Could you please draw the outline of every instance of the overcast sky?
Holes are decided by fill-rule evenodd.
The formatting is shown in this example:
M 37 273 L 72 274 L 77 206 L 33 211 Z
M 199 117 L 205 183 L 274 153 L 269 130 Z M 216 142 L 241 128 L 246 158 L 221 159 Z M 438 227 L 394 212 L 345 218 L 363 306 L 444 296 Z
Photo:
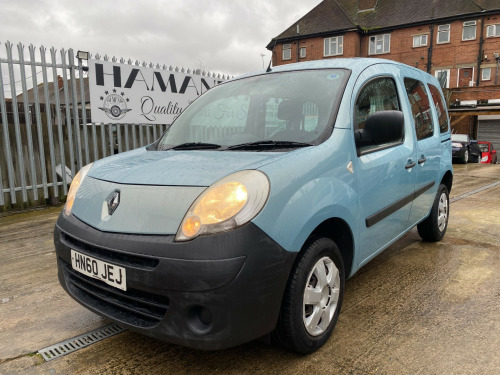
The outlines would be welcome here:
M 200 68 L 219 73 L 236 75 L 261 69 L 263 65 L 263 53 L 265 66 L 269 63 L 271 54 L 265 47 L 273 37 L 279 34 L 322 1 L 320 0 L 156 0 L 99 0 L 78 1 L 74 0 L 0 0 L 0 56 L 5 56 L 4 44 L 7 40 L 15 44 L 21 42 L 26 45 L 40 46 L 80 50 L 111 56 L 188 68 Z

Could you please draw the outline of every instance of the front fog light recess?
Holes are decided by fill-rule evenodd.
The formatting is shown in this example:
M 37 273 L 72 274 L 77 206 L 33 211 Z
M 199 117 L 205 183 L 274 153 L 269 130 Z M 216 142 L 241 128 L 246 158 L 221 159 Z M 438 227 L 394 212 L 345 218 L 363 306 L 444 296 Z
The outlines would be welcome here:
M 81 169 L 74 178 L 71 183 L 64 208 L 64 215 L 69 216 L 71 212 L 73 206 L 77 191 L 81 184 L 83 180 L 92 166 L 93 163 L 91 163 L 81 168 Z
M 230 175 L 220 180 L 206 189 L 194 202 L 186 214 L 176 236 L 176 241 L 183 241 L 190 240 L 204 234 L 213 234 L 234 229 L 252 220 L 260 211 L 266 202 L 269 194 L 269 180 L 265 174 L 256 170 L 245 170 Z

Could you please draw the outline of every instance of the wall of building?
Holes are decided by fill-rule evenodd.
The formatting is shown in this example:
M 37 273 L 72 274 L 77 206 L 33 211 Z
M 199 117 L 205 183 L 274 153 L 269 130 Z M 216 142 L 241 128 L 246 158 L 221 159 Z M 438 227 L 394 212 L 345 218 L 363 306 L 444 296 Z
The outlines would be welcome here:
M 385 58 L 404 63 L 428 71 L 429 50 L 432 36 L 431 65 L 431 74 L 436 75 L 436 71 L 447 71 L 450 101 L 473 101 L 500 100 L 500 73 L 498 69 L 499 61 L 495 57 L 495 53 L 500 54 L 500 37 L 487 37 L 487 25 L 500 24 L 500 14 L 482 17 L 474 17 L 441 24 L 413 26 L 390 31 L 390 50 L 386 53 L 370 55 L 369 50 L 370 37 L 378 35 L 373 33 L 363 35 L 357 31 L 346 32 L 343 36 L 343 54 L 338 56 L 324 57 L 324 43 L 325 37 L 315 37 L 302 39 L 290 43 L 292 47 L 291 59 L 283 60 L 282 48 L 283 44 L 279 43 L 275 47 L 273 63 L 279 65 L 301 61 L 345 57 L 374 57 Z M 476 21 L 476 38 L 471 40 L 463 40 L 464 21 Z M 450 24 L 450 33 L 449 42 L 443 43 L 438 43 L 438 26 Z M 413 37 L 427 34 L 427 45 L 413 47 Z M 306 47 L 306 56 L 301 59 L 297 53 L 300 47 Z M 481 70 L 489 68 L 490 75 L 489 79 L 483 79 Z M 481 33 L 483 37 L 483 43 L 480 47 Z M 481 64 L 478 70 L 478 58 Z M 464 79 L 459 81 L 459 75 Z
M 336 56 L 324 56 L 324 42 L 327 37 L 314 37 L 301 39 L 293 42 L 281 43 L 276 44 L 273 54 L 273 66 L 281 65 L 298 62 L 337 58 L 360 57 L 360 47 L 361 35 L 356 31 L 351 31 L 342 35 L 343 39 L 343 54 Z M 283 60 L 283 44 L 291 44 L 291 58 L 288 60 Z M 297 48 L 297 41 L 299 44 L 299 48 L 303 47 L 306 48 L 306 56 L 301 58 Z M 332 35 L 332 37 L 338 36 L 340 35 Z
M 468 134 L 474 139 L 477 132 L 475 124 L 475 116 L 470 116 L 465 118 L 464 118 L 459 121 L 455 123 L 453 123 L 454 118 L 452 116 L 451 121 L 452 123 L 451 128 L 451 132 L 455 134 Z

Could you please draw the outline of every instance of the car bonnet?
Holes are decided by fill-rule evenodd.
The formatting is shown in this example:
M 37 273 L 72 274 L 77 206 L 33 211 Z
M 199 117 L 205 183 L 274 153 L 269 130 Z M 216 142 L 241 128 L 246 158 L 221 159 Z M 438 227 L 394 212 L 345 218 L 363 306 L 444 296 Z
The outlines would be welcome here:
M 73 215 L 85 223 L 97 229 L 108 232 L 135 234 L 151 234 L 172 235 L 176 233 L 185 214 L 196 198 L 209 186 L 220 179 L 236 171 L 247 169 L 254 169 L 286 155 L 282 153 L 273 153 L 201 151 L 175 151 L 149 152 L 143 149 L 133 151 L 95 162 L 78 190 L 72 211 Z
M 165 186 L 202 186 L 206 187 L 226 176 L 237 171 L 247 169 L 256 169 L 283 155 L 282 153 L 270 152 L 265 152 L 201 151 L 147 151 L 143 148 L 95 162 L 88 174 L 88 176 L 101 180 L 123 184 Z

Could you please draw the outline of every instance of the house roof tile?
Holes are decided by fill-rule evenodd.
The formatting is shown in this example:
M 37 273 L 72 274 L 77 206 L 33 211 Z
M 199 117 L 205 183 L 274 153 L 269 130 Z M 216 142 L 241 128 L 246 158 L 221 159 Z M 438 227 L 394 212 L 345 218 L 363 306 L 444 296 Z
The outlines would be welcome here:
M 283 32 L 276 38 L 279 40 L 283 40 L 296 38 L 299 35 L 310 35 L 331 32 L 332 29 L 341 31 L 351 29 L 357 27 L 336 0 L 324 0 L 308 13 Z M 274 39 L 269 43 L 268 48 L 272 48 Z M 297 33 L 297 24 L 299 27 L 299 33 Z
M 359 1 L 353 0 L 325 0 L 275 38 L 268 44 L 267 48 L 271 49 L 275 40 L 284 41 L 306 36 L 341 33 L 349 29 L 358 28 L 369 32 L 375 30 L 428 22 L 471 16 L 477 16 L 483 12 L 500 11 L 500 0 L 391 0 L 363 1 L 362 8 L 375 3 L 375 9 L 369 10 L 359 9 Z M 297 34 L 297 25 L 299 25 L 299 34 Z

